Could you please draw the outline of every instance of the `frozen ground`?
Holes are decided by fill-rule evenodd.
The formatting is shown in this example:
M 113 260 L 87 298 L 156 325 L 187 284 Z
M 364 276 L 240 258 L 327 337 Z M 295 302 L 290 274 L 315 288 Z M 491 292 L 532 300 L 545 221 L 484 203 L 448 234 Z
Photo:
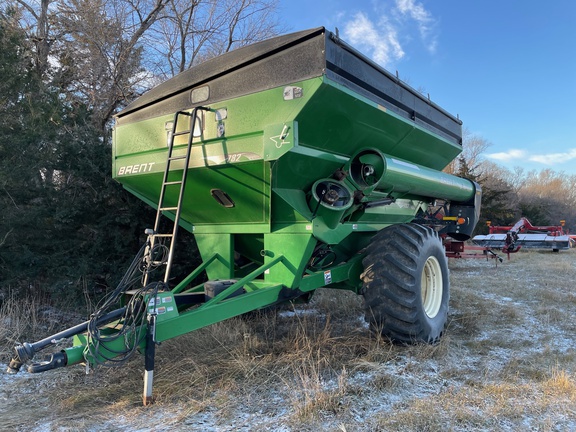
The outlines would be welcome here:
M 291 382 L 283 377 L 239 381 L 230 387 L 205 387 L 205 397 L 161 397 L 160 402 L 148 407 L 141 407 L 136 396 L 120 396 L 117 391 L 92 393 L 89 401 L 70 397 L 72 391 L 81 394 L 99 385 L 98 377 L 84 375 L 82 368 L 59 369 L 45 374 L 33 375 L 24 371 L 17 375 L 0 374 L 0 429 L 16 431 L 268 431 L 375 431 L 382 430 L 487 431 L 491 430 L 514 431 L 536 430 L 576 431 L 576 349 L 575 334 L 576 290 L 572 289 L 576 268 L 575 255 L 571 251 L 561 254 L 518 254 L 496 267 L 494 261 L 476 260 L 455 260 L 450 262 L 452 291 L 450 322 L 444 341 L 437 347 L 388 347 L 389 355 L 385 362 L 368 347 L 360 351 L 357 358 L 335 368 L 322 365 L 333 373 L 324 373 L 319 364 L 317 374 L 305 374 Z M 279 323 L 313 314 L 326 314 L 312 304 L 278 316 Z M 367 331 L 360 314 L 354 309 L 359 335 Z M 128 365 L 132 375 L 142 374 L 139 360 Z M 183 385 L 184 374 L 171 379 L 174 390 Z M 339 350 L 339 338 L 333 338 L 331 349 Z M 103 382 L 112 389 L 114 382 L 107 375 Z M 126 391 L 133 393 L 137 385 L 129 384 Z M 266 363 L 267 373 L 274 374 L 273 367 Z M 254 364 L 262 364 L 260 359 L 254 356 Z M 333 320 L 332 327 L 338 327 L 338 320 Z

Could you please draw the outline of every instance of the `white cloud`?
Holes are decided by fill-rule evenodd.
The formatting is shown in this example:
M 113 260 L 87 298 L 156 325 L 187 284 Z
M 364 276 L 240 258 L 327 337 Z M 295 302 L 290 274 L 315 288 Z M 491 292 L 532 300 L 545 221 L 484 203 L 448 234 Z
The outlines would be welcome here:
M 385 66 L 392 61 L 399 60 L 404 56 L 404 52 L 398 40 L 396 29 L 388 23 L 386 19 L 382 19 L 378 25 L 378 30 L 374 24 L 363 12 L 358 12 L 352 19 L 345 24 L 344 31 L 344 36 L 347 41 L 361 50 L 366 49 L 372 52 L 372 58 L 378 63 Z
M 426 10 L 422 4 L 417 2 L 414 0 L 396 0 L 396 7 L 401 14 L 409 17 L 416 22 L 422 40 L 426 47 L 430 53 L 435 53 L 437 46 L 437 36 L 435 31 L 436 23 L 431 14 Z
M 552 165 L 567 162 L 571 160 L 576 159 L 576 149 L 570 149 L 569 151 L 561 153 L 555 153 L 538 155 L 530 156 L 529 159 L 531 161 L 538 162 L 547 165 Z
M 486 155 L 488 158 L 504 162 L 513 161 L 518 161 L 522 159 L 526 158 L 526 152 L 523 150 L 512 149 L 506 152 L 491 153 Z
M 512 149 L 505 152 L 491 153 L 486 155 L 488 158 L 502 162 L 516 162 L 520 163 L 524 161 L 528 161 L 535 162 L 550 166 L 568 162 L 572 160 L 576 159 L 576 149 L 571 149 L 565 152 L 557 153 L 530 155 L 524 150 Z
M 400 40 L 410 41 L 410 31 L 415 32 L 414 25 L 416 25 L 421 39 L 430 53 L 434 53 L 437 46 L 436 21 L 423 5 L 415 0 L 385 0 L 374 2 L 372 11 L 358 12 L 343 24 L 343 36 L 345 40 L 362 51 L 367 52 L 376 62 L 388 68 L 392 63 L 401 59 L 405 56 L 405 51 Z

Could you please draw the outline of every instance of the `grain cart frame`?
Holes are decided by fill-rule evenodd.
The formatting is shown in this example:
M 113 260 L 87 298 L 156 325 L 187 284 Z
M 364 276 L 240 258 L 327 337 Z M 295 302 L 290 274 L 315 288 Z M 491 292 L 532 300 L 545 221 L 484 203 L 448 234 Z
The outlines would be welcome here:
M 119 285 L 89 321 L 38 342 L 19 345 L 8 370 L 15 373 L 39 351 L 61 339 L 73 337 L 73 345 L 29 366 L 33 373 L 83 362 L 90 364 L 120 364 L 137 349 L 145 353 L 144 403 L 151 402 L 155 344 L 217 322 L 287 300 L 309 296 L 319 287 L 351 290 L 366 297 L 366 321 L 383 335 L 400 342 L 436 342 L 443 333 L 447 318 L 449 294 L 448 266 L 441 238 L 469 239 L 479 217 L 481 190 L 476 183 L 441 172 L 461 151 L 461 122 L 326 30 L 317 28 L 270 39 L 226 54 L 191 68 L 146 93 L 117 115 L 113 138 L 113 175 L 128 191 L 158 210 L 154 228 L 147 231 L 148 240 Z M 194 234 L 203 263 L 175 285 L 170 277 L 178 227 Z M 191 285 L 203 273 L 209 282 Z M 166 230 L 167 219 L 174 223 Z

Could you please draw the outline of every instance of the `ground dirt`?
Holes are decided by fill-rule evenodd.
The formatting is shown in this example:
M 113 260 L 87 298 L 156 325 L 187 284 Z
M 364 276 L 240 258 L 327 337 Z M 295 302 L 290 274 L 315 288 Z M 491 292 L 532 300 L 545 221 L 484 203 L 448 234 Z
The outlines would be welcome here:
M 451 303 L 448 327 L 439 345 L 398 346 L 373 335 L 364 322 L 361 299 L 351 293 L 321 289 L 309 303 L 247 319 L 233 319 L 167 342 L 158 347 L 155 377 L 155 404 L 145 407 L 141 405 L 143 358 L 138 355 L 122 368 L 101 368 L 86 375 L 84 367 L 76 366 L 34 375 L 24 371 L 16 375 L 0 374 L 0 430 L 15 431 L 470 431 L 576 431 L 576 250 L 554 253 L 547 251 L 520 252 L 498 264 L 494 259 L 451 259 L 449 263 L 451 283 Z M 7 351 L 0 353 L 4 370 L 10 355 Z

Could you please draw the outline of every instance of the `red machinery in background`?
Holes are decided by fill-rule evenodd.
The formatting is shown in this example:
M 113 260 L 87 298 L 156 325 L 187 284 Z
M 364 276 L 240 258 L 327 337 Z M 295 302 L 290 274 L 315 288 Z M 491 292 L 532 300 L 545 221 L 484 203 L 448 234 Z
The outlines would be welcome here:
M 533 226 L 527 218 L 523 217 L 512 226 L 495 226 L 489 225 L 489 235 L 477 235 L 472 240 L 475 244 L 482 247 L 495 248 L 501 249 L 505 253 L 516 253 L 521 247 L 536 249 L 549 249 L 555 252 L 571 248 L 574 239 L 564 230 L 565 220 L 560 221 L 560 225 L 552 226 Z
M 498 263 L 504 260 L 489 247 L 485 246 L 476 246 L 467 244 L 461 241 L 454 241 L 450 239 L 445 239 L 444 244 L 446 256 L 449 258 L 487 258 L 496 259 Z M 509 256 L 509 252 L 506 252 Z

